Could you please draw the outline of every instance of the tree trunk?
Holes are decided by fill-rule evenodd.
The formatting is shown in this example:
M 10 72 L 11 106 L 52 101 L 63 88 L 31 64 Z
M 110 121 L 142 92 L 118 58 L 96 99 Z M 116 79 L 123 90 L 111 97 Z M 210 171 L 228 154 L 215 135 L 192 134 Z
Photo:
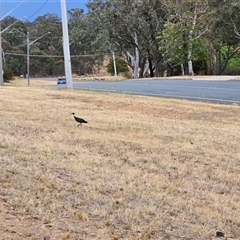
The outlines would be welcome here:
M 148 59 L 148 63 L 145 65 L 143 73 L 143 77 L 145 77 L 148 71 L 149 69 L 151 73 L 151 67 L 149 66 L 151 66 L 149 61 Z
M 156 59 L 154 59 L 154 63 L 155 73 L 155 77 L 159 77 L 159 71 L 158 64 L 158 60 Z
M 181 68 L 182 76 L 186 75 L 185 74 L 184 66 L 185 65 L 181 64 Z
M 173 67 L 171 63 L 167 63 L 167 76 L 173 76 Z
M 194 75 L 192 59 L 192 55 L 193 41 L 193 35 L 195 28 L 197 20 L 197 3 L 196 3 L 192 24 L 192 26 L 189 32 L 189 37 L 188 54 L 188 74 L 193 76 Z
M 139 55 L 138 42 L 138 38 L 136 33 L 134 33 L 134 39 L 136 47 L 135 48 L 135 57 L 134 72 L 134 79 L 137 79 L 138 77 L 139 62 L 140 58 Z
M 152 61 L 149 57 L 148 61 L 149 63 L 150 77 L 154 77 L 154 72 L 152 64 Z
M 189 75 L 194 76 L 193 66 L 192 61 L 193 60 L 188 60 L 188 69 Z
M 144 71 L 146 62 L 146 58 L 143 58 L 140 64 L 139 78 L 143 78 L 144 74 Z
M 216 53 L 216 49 L 212 48 L 210 52 L 211 56 L 210 57 L 210 75 L 216 75 L 217 69 Z

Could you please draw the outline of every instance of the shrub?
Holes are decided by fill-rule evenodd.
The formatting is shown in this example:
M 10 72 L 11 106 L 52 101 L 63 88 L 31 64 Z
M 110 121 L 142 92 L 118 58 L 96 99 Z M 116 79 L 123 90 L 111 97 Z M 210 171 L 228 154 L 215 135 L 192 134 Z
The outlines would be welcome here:
M 9 82 L 9 81 L 14 79 L 13 76 L 14 78 L 13 70 L 12 72 L 11 68 L 6 68 L 4 71 L 3 77 L 4 81 L 5 82 Z
M 123 75 L 128 75 L 129 73 L 129 69 L 127 63 L 122 59 L 118 57 L 116 59 L 116 63 L 117 75 L 120 75 L 118 74 L 123 73 Z M 107 66 L 107 72 L 111 74 L 112 75 L 114 75 L 114 65 L 113 60 L 110 60 L 109 64 Z
M 231 59 L 230 59 L 226 68 L 224 72 L 224 74 L 229 75 L 240 75 L 240 59 L 239 57 L 235 57 Z

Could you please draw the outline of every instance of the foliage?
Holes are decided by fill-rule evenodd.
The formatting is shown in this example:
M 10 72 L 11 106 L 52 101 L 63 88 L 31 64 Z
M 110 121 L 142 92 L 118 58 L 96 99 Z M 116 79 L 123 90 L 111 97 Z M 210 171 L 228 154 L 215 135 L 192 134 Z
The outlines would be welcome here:
M 9 82 L 9 81 L 14 79 L 14 75 L 12 70 L 10 66 L 9 65 L 5 67 L 7 68 L 5 68 L 3 76 L 4 82 Z
M 213 53 L 218 55 L 218 71 L 215 71 L 215 73 L 222 74 L 227 66 L 229 61 L 239 50 L 239 46 L 240 42 L 237 37 L 236 32 L 240 30 L 236 28 L 240 26 L 240 6 L 238 0 L 230 0 L 226 1 L 220 0 L 214 0 L 209 2 L 209 5 L 211 9 L 211 13 L 209 16 L 209 23 L 210 21 L 209 27 L 210 31 L 208 36 L 209 42 L 209 48 Z M 223 51 L 222 51 L 224 47 L 229 50 L 227 52 L 223 52 L 225 56 L 222 55 Z M 217 64 L 217 62 L 214 63 Z
M 166 63 L 173 63 L 177 65 L 182 64 L 188 64 L 187 72 L 191 75 L 193 74 L 192 63 L 193 59 L 198 60 L 202 56 L 196 56 L 200 49 L 197 49 L 202 47 L 201 40 L 207 31 L 207 22 L 203 20 L 207 14 L 207 3 L 205 0 L 200 2 L 196 0 L 197 1 L 188 1 L 181 0 L 177 1 L 166 2 L 166 11 L 168 11 L 168 19 L 164 25 L 164 29 L 159 34 L 157 38 L 159 41 L 159 50 L 162 52 L 164 61 Z
M 162 30 L 163 26 L 163 12 L 159 1 L 128 1 L 124 0 L 120 1 L 114 0 L 102 1 L 96 0 L 91 2 L 87 5 L 90 9 L 90 14 L 96 21 L 101 28 L 106 29 L 109 36 L 109 50 L 113 50 L 123 54 L 128 62 L 129 65 L 133 70 L 134 66 L 134 61 L 137 61 L 136 50 L 139 54 L 139 76 L 142 77 L 144 69 L 147 62 L 151 66 L 161 58 L 161 55 L 158 51 L 158 46 L 156 38 L 157 32 Z M 150 67 L 150 71 L 153 72 L 153 67 Z
M 186 61 L 186 56 L 184 48 L 184 45 L 186 42 L 184 38 L 184 33 L 183 33 L 179 23 L 166 22 L 164 26 L 164 30 L 160 33 L 162 34 L 156 37 L 159 41 L 159 49 L 162 53 L 165 62 L 172 62 L 180 64 Z
M 12 29 L 6 32 L 4 37 L 7 42 L 9 42 L 12 47 L 14 47 L 20 45 L 22 42 L 23 36 L 24 38 L 24 33 L 15 28 Z
M 228 65 L 225 70 L 224 73 L 224 74 L 229 75 L 240 75 L 240 56 L 236 56 L 232 58 L 229 61 Z
M 82 9 L 77 8 L 69 10 L 69 34 L 72 70 L 76 74 L 89 74 L 96 73 L 103 64 L 104 57 L 114 51 L 123 57 L 132 71 L 132 75 L 141 77 L 146 76 L 157 76 L 165 70 L 167 65 L 179 68 L 180 64 L 185 67 L 185 74 L 192 61 L 195 73 L 223 74 L 225 69 L 236 68 L 230 60 L 240 51 L 240 9 L 239 0 L 208 0 L 148 0 L 144 1 L 134 0 L 89 0 L 87 4 L 88 12 L 84 13 Z M 33 21 L 22 21 L 10 16 L 4 18 L 1 22 L 2 29 L 10 28 L 2 34 L 2 46 L 4 54 L 5 66 L 9 66 L 14 75 L 26 74 L 26 35 L 29 31 L 31 42 L 48 32 L 52 33 L 42 37 L 32 44 L 30 48 L 30 76 L 53 76 L 64 75 L 64 64 L 61 19 L 55 14 L 46 14 L 38 17 Z M 180 71 L 173 69 L 174 74 Z
M 116 66 L 117 74 L 118 75 L 122 73 L 126 75 L 129 73 L 129 69 L 127 64 L 126 61 L 119 57 L 116 57 L 115 62 L 116 62 Z M 111 59 L 108 65 L 107 66 L 107 72 L 111 74 L 112 75 L 114 75 L 115 71 L 114 73 L 114 63 L 112 59 Z

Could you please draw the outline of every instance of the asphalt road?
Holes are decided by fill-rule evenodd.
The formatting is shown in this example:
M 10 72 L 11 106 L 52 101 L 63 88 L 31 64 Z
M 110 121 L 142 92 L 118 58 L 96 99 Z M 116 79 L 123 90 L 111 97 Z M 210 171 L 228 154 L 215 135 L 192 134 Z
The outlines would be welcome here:
M 223 103 L 230 104 L 240 104 L 240 81 L 229 80 L 225 81 L 209 80 L 197 80 L 199 81 L 191 80 L 126 80 L 128 81 L 112 82 L 96 81 L 74 82 L 74 88 L 79 89 L 103 91 L 126 93 L 141 95 L 164 97 L 202 101 Z

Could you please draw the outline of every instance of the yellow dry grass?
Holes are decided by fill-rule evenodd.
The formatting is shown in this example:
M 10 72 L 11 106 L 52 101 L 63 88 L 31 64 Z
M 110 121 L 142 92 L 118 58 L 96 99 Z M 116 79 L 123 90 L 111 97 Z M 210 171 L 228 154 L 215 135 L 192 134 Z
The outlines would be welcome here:
M 240 110 L 239 106 L 232 106 L 119 94 L 101 93 L 33 86 L 31 87 L 5 86 L 0 88 L 0 230 L 0 236 L 4 239 L 116 239 L 214 239 L 217 230 L 224 232 L 227 237 L 239 239 L 240 233 L 240 216 L 239 212 L 240 192 L 240 148 Z M 72 116 L 68 115 L 73 112 L 88 121 L 88 124 L 78 127 Z
M 56 85 L 57 81 L 57 78 L 51 78 L 51 80 L 46 80 L 43 78 L 33 78 L 35 79 L 30 78 L 29 81 L 30 86 L 43 86 Z M 16 77 L 14 77 L 14 80 L 13 80 L 8 83 L 4 83 L 4 86 L 13 86 L 24 87 L 28 86 L 28 79 L 24 78 Z

